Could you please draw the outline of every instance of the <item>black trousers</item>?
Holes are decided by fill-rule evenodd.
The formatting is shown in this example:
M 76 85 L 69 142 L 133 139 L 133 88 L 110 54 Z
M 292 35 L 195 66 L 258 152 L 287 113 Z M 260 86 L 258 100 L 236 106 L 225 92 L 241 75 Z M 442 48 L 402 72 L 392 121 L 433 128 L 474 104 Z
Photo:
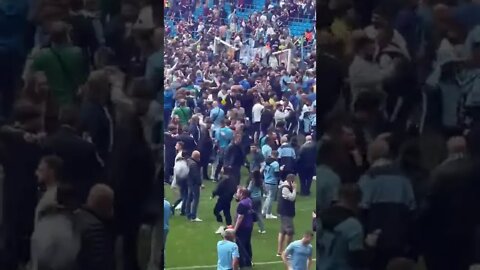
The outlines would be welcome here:
M 241 166 L 238 167 L 234 166 L 232 167 L 231 168 L 231 172 L 230 172 L 232 180 L 234 180 L 236 184 L 236 185 L 240 185 L 241 171 Z
M 237 241 L 236 241 L 239 248 L 240 258 L 240 267 L 251 267 L 252 265 L 252 255 L 253 257 L 251 242 L 252 230 L 253 232 L 253 226 L 249 228 L 239 228 L 236 233 Z
M 208 175 L 208 162 L 204 162 L 202 165 L 202 169 L 203 179 L 207 180 L 211 178 Z
M 312 179 L 315 174 L 315 168 L 301 168 L 299 169 L 300 187 L 301 188 L 300 193 L 303 195 L 310 195 L 310 191 L 312 182 Z
M 230 210 L 231 208 L 231 197 L 230 200 L 221 198 L 219 198 L 214 208 L 213 212 L 216 218 L 217 222 L 222 223 L 224 222 L 220 213 L 223 212 L 223 214 L 225 218 L 225 222 L 227 226 L 232 224 L 232 219 Z
M 215 170 L 214 177 L 214 178 L 217 182 L 219 179 L 219 175 L 221 171 L 221 170 L 223 167 L 223 158 L 222 158 L 220 159 L 219 160 L 219 161 Z
M 139 264 L 138 253 L 137 246 L 138 248 L 138 239 L 139 231 L 141 224 L 139 217 L 126 217 L 130 220 L 122 220 L 124 224 L 122 230 L 121 235 L 123 238 L 123 270 L 140 270 Z

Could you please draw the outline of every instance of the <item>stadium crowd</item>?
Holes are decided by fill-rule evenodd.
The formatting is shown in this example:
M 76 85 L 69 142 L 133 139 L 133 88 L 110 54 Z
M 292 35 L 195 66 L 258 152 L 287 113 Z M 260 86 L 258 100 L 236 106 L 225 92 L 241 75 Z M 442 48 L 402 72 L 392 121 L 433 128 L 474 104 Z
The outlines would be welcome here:
M 473 0 L 401 0 L 397 1 L 363 0 L 319 0 L 318 39 L 319 47 L 317 69 L 318 94 L 317 115 L 319 123 L 319 170 L 317 174 L 317 269 L 400 269 L 404 270 L 415 269 L 441 270 L 454 269 L 477 269 L 479 261 L 478 214 L 479 201 L 478 92 L 480 2 Z
M 0 183 L 0 269 L 11 270 L 24 269 L 53 270 L 92 269 L 113 270 L 120 266 L 126 270 L 149 269 L 160 269 L 162 244 L 161 169 L 162 158 L 160 145 L 162 115 L 160 102 L 155 98 L 162 88 L 157 85 L 163 76 L 162 57 L 163 34 L 161 4 L 156 1 L 34 0 L 6 0 L 0 2 L 0 161 L 2 174 Z M 152 241 L 152 255 L 149 262 L 138 260 L 139 235 L 143 232 L 154 231 L 145 241 Z
M 285 263 L 298 270 L 312 268 L 312 233 L 306 233 L 302 240 L 293 242 L 296 195 L 311 196 L 311 185 L 315 174 L 316 140 L 315 24 L 315 3 L 311 1 L 284 1 L 262 5 L 240 1 L 226 5 L 224 1 L 198 6 L 173 1 L 165 10 L 166 23 L 164 95 L 165 153 L 165 181 L 178 193 L 177 202 L 168 202 L 173 215 L 177 208 L 186 221 L 202 222 L 198 214 L 207 215 L 199 212 L 199 199 L 206 181 L 217 182 L 216 187 L 211 195 L 218 198 L 213 213 L 220 226 L 216 233 L 224 235 L 224 239 L 218 243 L 218 269 L 237 269 L 251 266 L 255 255 L 251 242 L 254 223 L 258 223 L 259 234 L 272 233 L 265 230 L 263 219 L 280 219 L 280 226 L 277 256 L 284 256 Z M 309 26 L 297 35 L 292 33 L 288 22 L 296 20 L 304 21 Z M 234 198 L 239 202 L 233 219 L 231 211 L 232 202 Z M 276 200 L 278 204 L 277 213 L 271 209 Z

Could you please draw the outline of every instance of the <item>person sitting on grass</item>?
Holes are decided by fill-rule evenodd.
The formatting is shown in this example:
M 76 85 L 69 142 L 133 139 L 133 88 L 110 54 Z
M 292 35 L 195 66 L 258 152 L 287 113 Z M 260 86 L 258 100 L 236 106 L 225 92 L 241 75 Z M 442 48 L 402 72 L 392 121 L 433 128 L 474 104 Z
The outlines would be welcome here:
M 311 243 L 313 238 L 313 232 L 307 230 L 304 234 L 302 239 L 290 243 L 282 254 L 282 259 L 288 270 L 307 270 L 311 268 L 313 262 L 312 257 L 313 248 Z

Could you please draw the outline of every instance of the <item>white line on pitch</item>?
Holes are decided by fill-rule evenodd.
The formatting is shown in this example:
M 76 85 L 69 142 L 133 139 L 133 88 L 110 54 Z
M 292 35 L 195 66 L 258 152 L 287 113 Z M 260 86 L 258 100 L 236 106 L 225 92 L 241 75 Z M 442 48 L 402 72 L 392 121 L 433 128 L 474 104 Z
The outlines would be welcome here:
M 215 268 L 218 266 L 216 265 L 209 265 L 207 266 L 197 266 L 181 267 L 165 268 L 165 270 L 183 270 L 200 269 L 204 269 Z M 254 263 L 254 265 L 267 265 L 283 263 L 282 261 L 273 261 L 271 262 L 266 262 Z M 313 259 L 313 261 L 316 261 L 316 259 Z

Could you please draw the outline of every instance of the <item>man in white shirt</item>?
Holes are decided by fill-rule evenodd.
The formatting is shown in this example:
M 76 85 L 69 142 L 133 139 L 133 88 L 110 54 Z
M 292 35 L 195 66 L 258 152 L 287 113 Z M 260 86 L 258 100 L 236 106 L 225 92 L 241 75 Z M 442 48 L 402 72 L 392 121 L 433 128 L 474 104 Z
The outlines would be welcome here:
M 261 100 L 258 98 L 257 98 L 256 102 L 252 109 L 252 121 L 254 133 L 254 137 L 255 141 L 257 140 L 261 130 L 260 129 L 261 116 L 264 109 L 264 107 L 262 104 Z
M 349 78 L 352 95 L 352 104 L 355 102 L 360 93 L 367 91 L 382 91 L 382 85 L 385 79 L 392 75 L 394 71 L 393 65 L 389 66 L 389 68 L 383 69 L 374 61 L 375 47 L 375 42 L 364 35 L 359 33 L 354 43 L 355 56 L 353 61 L 349 68 Z

